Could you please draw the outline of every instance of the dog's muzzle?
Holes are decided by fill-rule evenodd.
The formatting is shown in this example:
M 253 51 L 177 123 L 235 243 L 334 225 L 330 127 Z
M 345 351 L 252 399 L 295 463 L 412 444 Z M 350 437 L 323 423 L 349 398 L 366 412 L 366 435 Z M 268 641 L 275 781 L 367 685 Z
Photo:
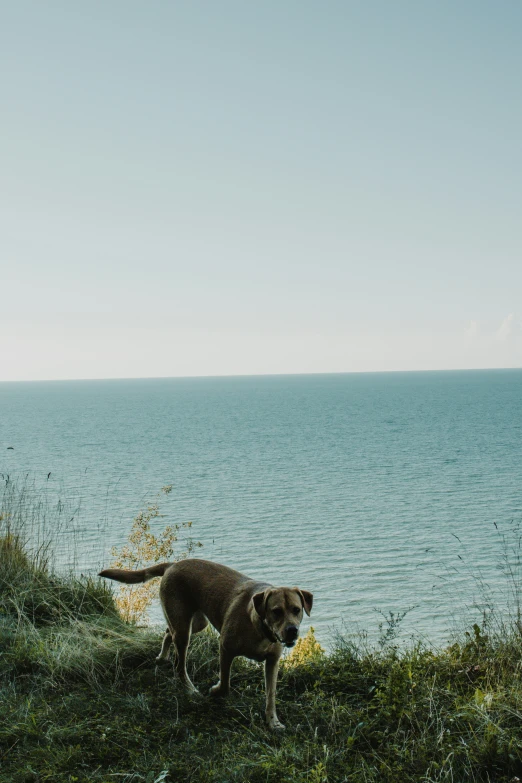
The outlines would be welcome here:
M 297 626 L 290 625 L 286 628 L 285 632 L 285 636 L 284 643 L 286 647 L 293 647 L 297 640 L 299 634 L 299 630 Z
M 284 638 L 272 628 L 268 624 L 264 619 L 262 625 L 266 636 L 270 641 L 279 643 L 288 648 L 294 647 L 299 634 L 299 628 L 296 626 L 287 626 L 284 633 Z

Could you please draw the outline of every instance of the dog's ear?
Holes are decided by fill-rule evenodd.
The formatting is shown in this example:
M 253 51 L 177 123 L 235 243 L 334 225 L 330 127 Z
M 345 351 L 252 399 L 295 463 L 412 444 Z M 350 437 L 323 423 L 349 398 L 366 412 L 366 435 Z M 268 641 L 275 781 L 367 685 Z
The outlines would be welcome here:
M 304 610 L 309 617 L 312 609 L 313 601 L 313 594 L 305 590 L 301 590 L 298 588 L 296 588 L 300 596 Z
M 257 613 L 261 618 L 261 619 L 265 619 L 266 611 L 266 601 L 268 594 L 268 590 L 263 591 L 253 595 L 252 599 L 255 609 Z

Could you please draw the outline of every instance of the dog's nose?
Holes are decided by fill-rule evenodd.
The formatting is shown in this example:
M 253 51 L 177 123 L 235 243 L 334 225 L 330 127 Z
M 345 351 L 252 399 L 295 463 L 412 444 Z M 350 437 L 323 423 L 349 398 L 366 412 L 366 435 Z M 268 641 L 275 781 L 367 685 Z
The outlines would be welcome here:
M 288 640 L 293 642 L 297 639 L 299 631 L 298 627 L 293 625 L 289 625 L 286 629 L 285 634 Z

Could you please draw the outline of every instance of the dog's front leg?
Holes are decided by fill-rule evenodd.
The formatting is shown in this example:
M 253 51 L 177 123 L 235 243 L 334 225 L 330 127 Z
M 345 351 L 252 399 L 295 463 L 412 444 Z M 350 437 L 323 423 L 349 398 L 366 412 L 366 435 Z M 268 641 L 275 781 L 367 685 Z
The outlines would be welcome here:
M 266 720 L 268 727 L 274 730 L 283 730 L 285 727 L 279 720 L 276 713 L 275 699 L 279 662 L 279 656 L 268 656 L 265 662 L 265 677 L 266 699 Z
M 220 650 L 220 681 L 210 689 L 210 695 L 218 697 L 223 697 L 228 695 L 230 688 L 230 673 L 233 660 L 235 656 L 225 649 L 225 648 L 221 643 Z

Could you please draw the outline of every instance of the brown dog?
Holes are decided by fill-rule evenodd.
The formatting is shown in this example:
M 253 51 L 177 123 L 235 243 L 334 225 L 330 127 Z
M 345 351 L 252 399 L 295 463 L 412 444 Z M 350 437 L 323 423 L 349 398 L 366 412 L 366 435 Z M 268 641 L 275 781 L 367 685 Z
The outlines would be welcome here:
M 314 598 L 311 593 L 297 588 L 279 587 L 256 581 L 226 566 L 199 559 L 187 559 L 174 563 L 164 563 L 137 571 L 114 569 L 102 570 L 100 576 L 127 583 L 140 583 L 159 576 L 163 577 L 160 586 L 160 598 L 168 626 L 157 662 L 166 661 L 173 640 L 177 651 L 176 669 L 187 692 L 197 692 L 188 675 L 186 668 L 186 655 L 191 635 L 204 629 L 209 621 L 220 634 L 220 680 L 209 692 L 214 696 L 225 696 L 229 693 L 231 664 L 237 655 L 265 662 L 266 720 L 271 729 L 284 729 L 276 714 L 275 697 L 279 661 L 284 647 L 292 647 L 296 643 L 304 610 L 309 616 Z

